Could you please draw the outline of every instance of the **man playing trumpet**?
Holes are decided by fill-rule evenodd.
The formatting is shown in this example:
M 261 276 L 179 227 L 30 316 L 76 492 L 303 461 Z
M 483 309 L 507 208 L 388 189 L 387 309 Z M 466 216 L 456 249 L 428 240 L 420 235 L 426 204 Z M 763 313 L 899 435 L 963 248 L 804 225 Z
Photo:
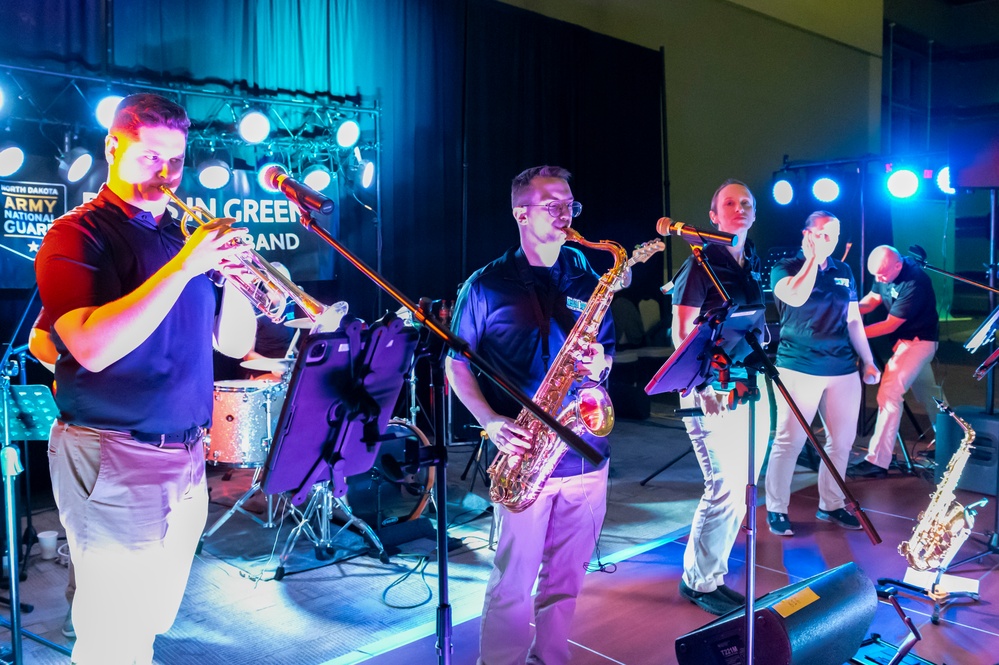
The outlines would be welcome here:
M 53 322 L 53 339 L 60 354 L 55 367 L 60 415 L 52 430 L 48 452 L 53 490 L 76 570 L 77 588 L 72 610 L 77 639 L 72 660 L 78 664 L 152 663 L 154 638 L 171 627 L 184 593 L 195 549 L 208 515 L 202 438 L 211 421 L 213 393 L 212 339 L 224 354 L 241 358 L 253 345 L 254 313 L 246 298 L 216 288 L 205 273 L 229 268 L 245 229 L 232 229 L 226 220 L 216 220 L 195 230 L 187 241 L 167 208 L 168 197 L 161 187 L 176 189 L 182 179 L 189 122 L 185 109 L 156 94 L 136 94 L 125 98 L 118 107 L 104 147 L 109 177 L 95 199 L 61 217 L 47 233 L 35 262 L 41 299 Z

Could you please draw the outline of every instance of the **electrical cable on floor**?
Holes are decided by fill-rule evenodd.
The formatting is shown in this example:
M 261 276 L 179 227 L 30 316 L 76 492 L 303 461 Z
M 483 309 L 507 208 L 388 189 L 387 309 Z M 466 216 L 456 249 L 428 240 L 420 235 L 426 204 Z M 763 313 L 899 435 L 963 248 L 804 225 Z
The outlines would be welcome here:
M 426 569 L 429 563 L 429 556 L 420 556 L 413 567 L 409 569 L 400 577 L 387 586 L 382 595 L 381 600 L 387 606 L 396 609 L 413 609 L 424 605 L 431 601 L 433 597 L 433 592 L 429 584 L 426 579 Z M 412 575 L 418 572 L 421 581 L 426 589 L 427 595 L 425 599 L 417 603 L 405 605 L 400 605 L 392 603 L 388 600 L 388 593 L 395 587 L 403 583 Z

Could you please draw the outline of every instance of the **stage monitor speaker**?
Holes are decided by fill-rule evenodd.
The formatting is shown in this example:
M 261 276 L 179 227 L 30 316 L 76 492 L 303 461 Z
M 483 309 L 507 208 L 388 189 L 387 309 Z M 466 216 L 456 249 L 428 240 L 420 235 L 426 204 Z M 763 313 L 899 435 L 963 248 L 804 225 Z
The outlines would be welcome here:
M 964 406 L 953 408 L 954 413 L 968 424 L 975 432 L 972 454 L 957 484 L 957 488 L 986 495 L 997 496 L 997 466 L 999 439 L 999 416 L 986 414 L 981 408 Z M 959 446 L 964 434 L 959 424 L 951 416 L 940 412 L 937 416 L 936 435 L 936 482 L 939 484 L 952 456 Z
M 797 583 L 772 592 L 757 600 L 755 607 L 755 662 L 768 665 L 843 665 L 857 652 L 874 618 L 878 602 L 874 585 L 854 563 L 850 562 Z M 677 639 L 675 643 L 678 665 L 734 665 L 745 663 L 745 609 L 729 614 Z
M 981 118 L 957 121 L 951 126 L 949 146 L 950 178 L 952 186 L 959 188 L 999 188 L 999 119 L 991 118 Z

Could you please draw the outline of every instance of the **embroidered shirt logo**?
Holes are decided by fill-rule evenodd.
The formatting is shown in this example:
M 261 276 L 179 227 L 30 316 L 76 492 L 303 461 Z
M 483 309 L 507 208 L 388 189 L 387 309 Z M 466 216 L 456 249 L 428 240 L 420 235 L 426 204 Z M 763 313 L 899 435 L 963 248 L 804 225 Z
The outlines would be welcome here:
M 847 278 L 841 278 L 834 278 L 835 284 L 839 286 L 849 287 L 851 281 Z
M 900 292 L 898 287 L 896 285 L 892 285 L 889 290 L 889 294 L 893 299 L 898 297 Z
M 567 297 L 566 302 L 567 308 L 573 311 L 582 313 L 585 309 L 586 305 L 586 301 L 580 300 L 575 298 Z

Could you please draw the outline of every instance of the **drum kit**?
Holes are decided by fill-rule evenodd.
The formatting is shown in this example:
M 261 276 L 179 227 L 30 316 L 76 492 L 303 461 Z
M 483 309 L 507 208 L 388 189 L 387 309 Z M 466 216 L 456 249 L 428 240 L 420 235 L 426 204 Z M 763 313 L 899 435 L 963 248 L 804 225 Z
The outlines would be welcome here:
M 260 357 L 242 361 L 240 367 L 265 374 L 263 379 L 220 380 L 215 382 L 212 425 L 206 440 L 206 463 L 228 468 L 227 477 L 235 469 L 254 469 L 250 487 L 201 537 L 198 548 L 238 511 L 265 528 L 276 527 L 276 519 L 283 513 L 275 509 L 276 504 L 286 511 L 298 511 L 289 501 L 276 501 L 277 495 L 266 494 L 267 511 L 264 519 L 243 507 L 255 494 L 262 491 L 261 476 L 267 461 L 296 360 L 299 332 L 314 330 L 316 323 L 305 318 L 286 321 L 283 325 L 297 329 L 286 356 L 282 358 Z M 400 443 L 389 442 L 382 450 L 382 455 L 369 473 L 352 478 L 347 496 L 342 498 L 342 509 L 348 525 L 352 524 L 372 540 L 383 559 L 387 559 L 376 531 L 351 511 L 348 501 L 355 500 L 364 516 L 373 519 L 377 530 L 396 522 L 415 520 L 421 516 L 429 502 L 434 481 L 433 469 L 413 471 L 406 466 L 410 451 Z M 413 432 L 411 437 L 419 445 L 429 445 L 424 434 L 406 420 L 392 420 L 398 432 Z M 317 558 L 324 559 L 322 548 L 317 546 Z M 320 516 L 320 523 L 328 521 L 330 514 Z M 324 489 L 316 487 L 315 493 L 325 493 Z

